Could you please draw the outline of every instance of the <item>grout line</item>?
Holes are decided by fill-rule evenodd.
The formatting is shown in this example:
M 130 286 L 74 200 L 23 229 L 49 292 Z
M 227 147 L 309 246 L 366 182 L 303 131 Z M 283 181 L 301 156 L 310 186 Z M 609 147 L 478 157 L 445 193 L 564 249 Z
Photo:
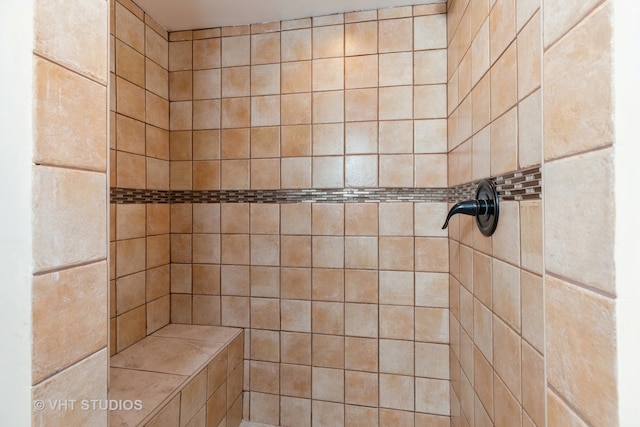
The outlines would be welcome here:
M 59 273 L 74 269 L 101 263 L 107 261 L 107 256 L 74 264 L 64 265 L 66 266 L 60 266 L 45 270 L 38 271 L 33 273 L 34 277 L 44 276 L 45 275 L 55 273 Z
M 551 272 L 545 269 L 544 275 L 560 280 L 573 286 L 598 295 L 605 298 L 612 300 L 616 300 L 617 296 L 616 295 L 589 285 L 581 283 L 575 280 L 562 275 L 557 273 Z
M 111 73 L 108 66 L 106 68 L 106 72 L 105 81 L 101 80 L 99 76 L 94 76 L 83 70 L 75 69 L 68 65 L 57 61 L 53 58 L 49 57 L 43 52 L 39 52 L 34 49 L 33 56 L 34 56 L 48 62 L 52 64 L 60 67 L 74 74 L 75 75 L 106 88 L 108 84 L 110 75 Z M 109 57 L 109 52 L 106 52 L 107 57 Z M 106 94 L 107 98 L 110 95 Z M 34 76 L 36 75 L 34 70 Z M 105 47 L 108 48 L 108 45 Z
M 562 403 L 568 407 L 571 412 L 583 422 L 587 426 L 591 427 L 592 425 L 578 410 L 573 404 L 562 395 L 558 389 L 557 389 L 551 384 L 547 381 L 546 386 L 547 390 L 552 392 Z
M 552 42 L 546 46 L 544 44 L 544 28 L 542 28 L 542 37 L 543 37 L 541 46 L 543 55 L 560 43 L 568 36 L 578 27 L 584 23 L 588 19 L 603 5 L 607 3 L 607 0 L 599 0 L 596 4 L 584 13 L 584 14 L 577 22 L 570 26 Z M 541 22 L 544 23 L 544 14 L 541 17 Z M 541 9 L 542 12 L 542 6 Z

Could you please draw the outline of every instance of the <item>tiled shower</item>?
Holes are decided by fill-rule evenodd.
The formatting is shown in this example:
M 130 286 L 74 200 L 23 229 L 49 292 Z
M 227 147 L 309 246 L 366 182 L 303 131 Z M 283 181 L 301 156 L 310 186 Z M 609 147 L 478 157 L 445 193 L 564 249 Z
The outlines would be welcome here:
M 98 398 L 107 398 L 108 359 L 169 323 L 244 327 L 243 419 L 278 426 L 494 426 L 618 425 L 613 209 L 595 224 L 595 207 L 580 211 L 591 227 L 564 214 L 566 209 L 581 210 L 586 191 L 613 207 L 613 94 L 606 82 L 612 82 L 612 0 L 571 4 L 550 0 L 460 0 L 234 27 L 168 32 L 131 1 L 36 2 L 34 73 L 34 239 L 32 399 L 62 398 L 86 387 Z M 491 177 L 503 184 L 500 222 L 495 236 L 483 237 L 470 217 L 454 217 L 448 231 L 440 229 L 448 208 L 478 180 Z M 32 416 L 33 425 L 70 424 L 107 425 L 106 413 L 43 411 Z M 84 104 L 57 102 L 82 92 Z M 91 31 L 73 21 L 72 14 L 94 25 Z M 73 48 L 76 38 L 85 41 L 81 49 Z

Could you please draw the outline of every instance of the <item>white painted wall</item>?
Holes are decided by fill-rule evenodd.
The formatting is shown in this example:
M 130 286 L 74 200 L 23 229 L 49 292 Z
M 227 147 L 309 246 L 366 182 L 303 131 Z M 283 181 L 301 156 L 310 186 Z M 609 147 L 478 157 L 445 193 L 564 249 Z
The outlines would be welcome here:
M 620 427 L 640 427 L 640 412 L 638 408 L 638 397 L 640 393 L 640 196 L 640 57 L 637 50 L 640 39 L 640 3 L 636 0 L 616 0 L 614 4 L 614 47 L 615 123 L 615 169 L 616 217 L 615 250 L 617 297 L 618 388 L 619 396 Z
M 21 0 L 1 0 L 0 5 L 0 66 L 2 70 L 0 81 L 0 93 L 3 99 L 0 103 L 0 295 L 2 302 L 0 313 L 0 340 L 2 347 L 0 354 L 0 426 L 27 426 L 31 424 L 31 294 L 32 268 L 31 195 L 32 129 L 32 57 L 33 35 L 33 2 Z

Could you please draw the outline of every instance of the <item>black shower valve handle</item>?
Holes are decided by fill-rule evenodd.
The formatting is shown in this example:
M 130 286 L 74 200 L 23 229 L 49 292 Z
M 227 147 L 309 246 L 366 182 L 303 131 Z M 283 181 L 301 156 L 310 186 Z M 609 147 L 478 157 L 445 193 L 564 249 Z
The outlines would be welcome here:
M 489 214 L 493 212 L 493 203 L 486 200 L 482 200 L 474 199 L 472 200 L 468 200 L 455 204 L 451 209 L 448 214 L 442 229 L 447 229 L 449 221 L 453 215 L 458 214 L 463 214 L 472 216 L 485 215 Z
M 463 214 L 477 217 L 476 221 L 480 230 L 484 235 L 489 236 L 493 234 L 497 226 L 499 210 L 497 189 L 494 183 L 489 180 L 484 180 L 479 183 L 475 199 L 467 200 L 457 203 L 452 207 L 447 216 L 442 229 L 446 229 L 452 216 L 456 214 Z

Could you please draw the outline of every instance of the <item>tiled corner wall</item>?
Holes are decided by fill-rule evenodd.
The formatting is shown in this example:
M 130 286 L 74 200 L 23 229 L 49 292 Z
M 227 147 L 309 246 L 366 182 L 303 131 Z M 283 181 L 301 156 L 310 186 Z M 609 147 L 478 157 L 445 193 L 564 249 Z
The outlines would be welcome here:
M 545 426 L 545 364 L 543 276 L 543 217 L 542 202 L 539 197 L 532 200 L 514 200 L 501 202 L 500 223 L 495 234 L 488 238 L 480 234 L 472 217 L 458 216 L 450 226 L 450 272 L 451 414 L 452 426 Z M 454 0 L 449 3 L 448 22 L 448 118 L 449 184 L 453 186 L 515 170 L 534 169 L 542 163 L 541 33 L 542 17 L 540 0 Z
M 447 208 L 446 202 L 374 202 L 363 203 L 171 203 L 171 322 L 245 327 L 245 419 L 276 425 L 314 426 L 369 425 L 449 426 L 448 311 L 448 254 L 446 233 L 439 229 Z M 440 3 L 248 26 L 173 33 L 169 34 L 170 126 L 170 187 L 173 195 L 183 191 L 250 191 L 397 187 L 446 188 L 446 4 Z
M 89 399 L 106 399 L 108 367 L 107 340 L 107 252 L 108 248 L 107 235 L 107 87 L 108 3 L 103 0 L 84 1 L 35 1 L 33 61 L 33 75 L 33 183 L 32 222 L 33 226 L 32 339 L 32 398 L 36 409 L 39 401 L 45 404 L 43 409 L 32 411 L 32 425 L 107 425 L 107 413 L 103 411 L 84 411 L 79 407 L 67 406 L 64 411 L 49 402 Z M 12 141 L 19 144 L 28 141 Z
M 544 192 L 546 340 L 547 396 L 548 425 L 618 425 L 616 317 L 616 288 L 614 255 L 615 199 L 626 195 L 614 195 L 613 142 L 617 139 L 614 135 L 613 54 L 613 1 L 586 1 L 574 4 L 545 0 L 544 39 L 544 166 L 545 180 L 554 185 L 547 185 Z M 587 206 L 587 200 L 598 200 L 599 208 Z
M 490 240 L 481 236 L 468 218 L 459 218 L 450 229 L 452 426 L 512 426 L 617 425 L 614 258 L 613 241 L 612 92 L 611 1 L 590 1 L 573 4 L 554 0 L 455 0 L 448 5 L 449 184 L 453 186 L 489 175 L 541 165 L 545 183 L 542 200 L 503 202 L 500 227 Z M 605 209 L 593 209 L 584 202 L 595 197 Z
M 156 190 L 169 190 L 169 79 L 168 66 L 169 50 L 168 33 L 155 22 L 130 0 L 111 0 L 111 102 L 110 121 L 111 127 L 110 150 L 111 187 Z M 170 207 L 167 203 L 111 204 L 110 208 L 110 223 L 111 265 L 110 284 L 111 356 L 170 322 Z

